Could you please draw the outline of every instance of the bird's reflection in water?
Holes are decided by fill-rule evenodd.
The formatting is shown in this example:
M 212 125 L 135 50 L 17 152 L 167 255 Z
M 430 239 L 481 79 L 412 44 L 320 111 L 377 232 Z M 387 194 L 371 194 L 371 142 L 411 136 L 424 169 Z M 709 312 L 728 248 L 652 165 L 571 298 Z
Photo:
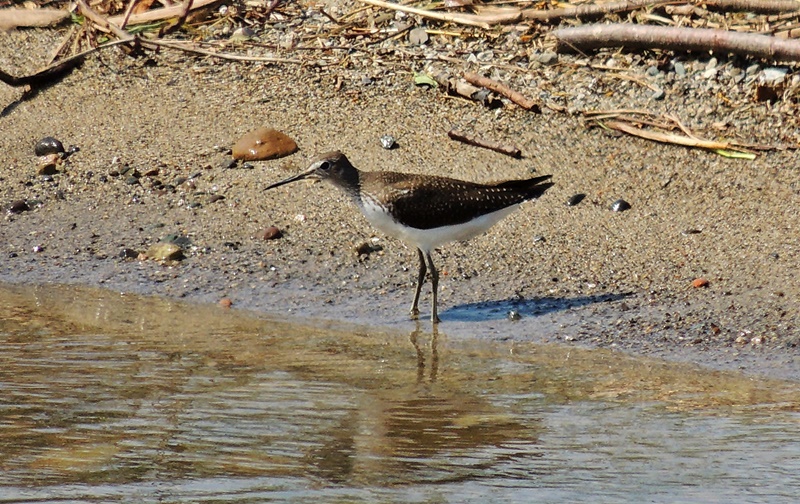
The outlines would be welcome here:
M 424 345 L 429 337 L 430 351 L 430 363 L 429 382 L 434 383 L 437 379 L 439 364 L 438 341 L 438 330 L 437 325 L 433 325 L 432 331 L 429 335 L 423 331 L 418 321 L 415 330 L 410 333 L 410 340 L 416 352 L 417 358 L 417 384 L 425 382 L 425 373 L 426 363 Z M 420 339 L 424 342 L 420 345 Z
M 323 435 L 330 440 L 310 453 L 309 461 L 313 472 L 328 482 L 379 485 L 427 482 L 459 481 L 478 477 L 486 467 L 510 457 L 518 457 L 520 448 L 529 455 L 533 452 L 524 446 L 535 446 L 538 433 L 538 421 L 520 418 L 512 412 L 494 404 L 489 397 L 463 386 L 465 377 L 453 362 L 452 374 L 440 374 L 440 336 L 435 328 L 430 332 L 423 331 L 418 325 L 409 337 L 416 356 L 409 355 L 408 371 L 416 364 L 416 380 L 397 387 L 379 388 L 370 391 L 353 411 Z

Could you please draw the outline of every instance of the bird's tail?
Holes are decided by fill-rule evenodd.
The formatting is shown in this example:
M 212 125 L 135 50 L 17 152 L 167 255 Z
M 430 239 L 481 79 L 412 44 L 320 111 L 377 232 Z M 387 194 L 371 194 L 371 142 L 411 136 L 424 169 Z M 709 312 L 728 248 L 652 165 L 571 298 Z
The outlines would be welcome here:
M 508 188 L 523 192 L 526 200 L 536 199 L 543 195 L 545 191 L 555 184 L 551 182 L 544 182 L 551 178 L 551 175 L 545 175 L 529 179 L 504 181 L 496 185 L 497 187 L 504 188 Z

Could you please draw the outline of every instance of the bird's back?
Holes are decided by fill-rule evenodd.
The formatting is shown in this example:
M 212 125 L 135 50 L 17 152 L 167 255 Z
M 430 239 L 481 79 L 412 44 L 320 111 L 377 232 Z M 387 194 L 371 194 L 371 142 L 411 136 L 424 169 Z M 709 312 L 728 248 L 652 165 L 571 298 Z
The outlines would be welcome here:
M 548 182 L 549 175 L 529 179 L 511 180 L 493 184 L 483 184 L 443 177 L 393 172 L 360 172 L 360 187 L 363 200 L 369 199 L 373 205 L 380 205 L 400 224 L 418 229 L 431 229 L 462 224 L 477 218 L 541 196 L 553 184 Z

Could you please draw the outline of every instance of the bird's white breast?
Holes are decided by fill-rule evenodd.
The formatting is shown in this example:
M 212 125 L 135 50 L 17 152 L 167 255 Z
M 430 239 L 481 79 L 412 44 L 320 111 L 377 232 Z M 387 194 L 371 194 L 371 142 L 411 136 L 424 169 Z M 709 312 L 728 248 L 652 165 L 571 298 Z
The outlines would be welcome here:
M 518 208 L 520 205 L 512 205 L 502 209 L 476 218 L 462 224 L 426 229 L 421 229 L 403 226 L 399 223 L 380 205 L 371 198 L 365 197 L 360 202 L 360 209 L 367 219 L 374 227 L 390 236 L 397 238 L 424 251 L 429 252 L 439 245 L 453 241 L 462 241 L 467 240 L 485 231 Z

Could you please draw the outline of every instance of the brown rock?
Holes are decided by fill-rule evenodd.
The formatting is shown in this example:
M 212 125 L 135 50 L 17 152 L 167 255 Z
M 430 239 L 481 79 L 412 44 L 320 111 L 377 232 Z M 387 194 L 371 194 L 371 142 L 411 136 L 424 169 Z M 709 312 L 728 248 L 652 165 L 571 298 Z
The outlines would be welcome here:
M 702 278 L 697 278 L 692 281 L 692 286 L 696 288 L 707 287 L 708 287 L 709 283 L 708 279 Z
M 274 129 L 262 127 L 245 135 L 237 141 L 232 150 L 233 159 L 249 161 L 273 159 L 283 157 L 293 153 L 297 151 L 298 147 L 295 141 L 283 133 Z
M 219 304 L 220 306 L 227 309 L 231 308 L 232 304 L 233 304 L 231 299 L 229 298 L 224 298 L 220 299 Z
M 271 240 L 278 239 L 282 237 L 282 233 L 279 228 L 274 226 L 270 226 L 257 233 L 256 236 L 258 239 L 267 240 Z

